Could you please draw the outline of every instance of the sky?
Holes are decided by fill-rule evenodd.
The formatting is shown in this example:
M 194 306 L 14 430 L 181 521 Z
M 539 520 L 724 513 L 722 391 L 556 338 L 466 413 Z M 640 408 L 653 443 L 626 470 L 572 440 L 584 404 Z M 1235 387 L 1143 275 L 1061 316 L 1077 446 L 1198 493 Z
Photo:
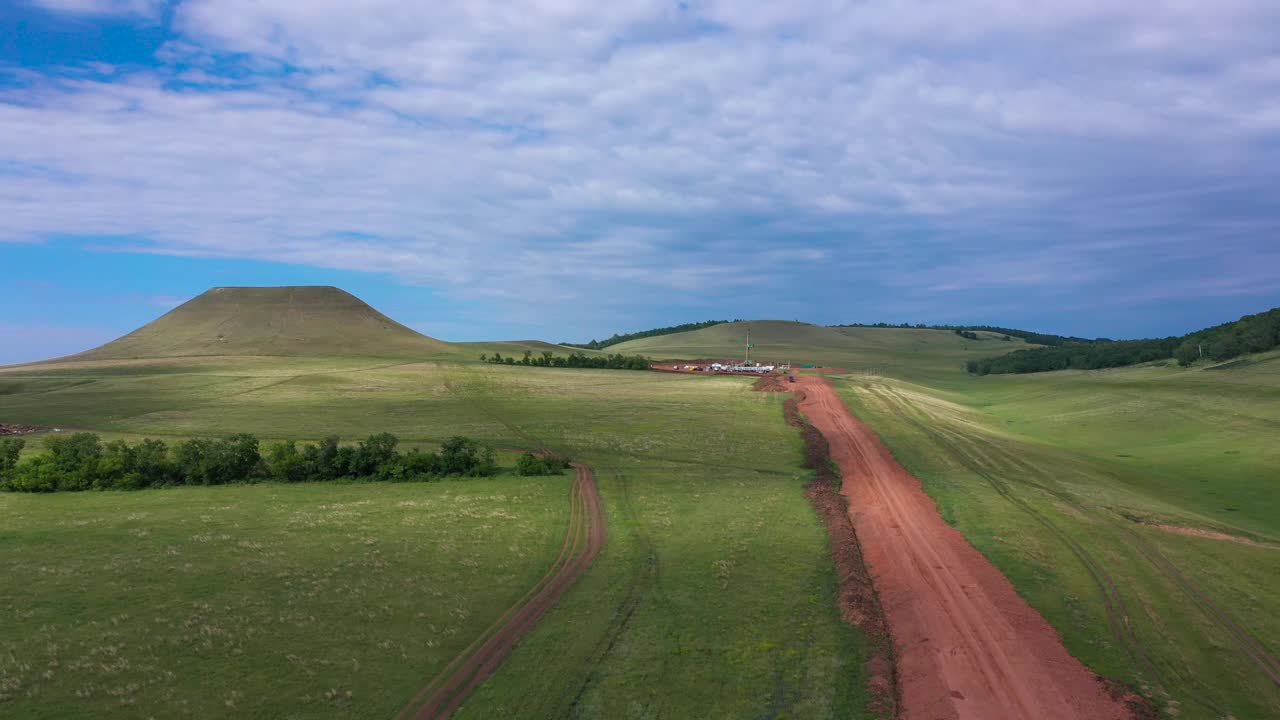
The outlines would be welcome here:
M 529 339 L 580 341 L 652 327 L 717 318 L 781 318 L 821 323 L 886 322 L 990 324 L 1093 337 L 1145 337 L 1178 334 L 1280 305 L 1280 3 L 1271 0 L 1057 0 L 686 2 L 294 0 L 0 0 L 0 364 L 80 351 L 128 332 L 212 285 L 340 285 L 414 329 L 446 340 Z

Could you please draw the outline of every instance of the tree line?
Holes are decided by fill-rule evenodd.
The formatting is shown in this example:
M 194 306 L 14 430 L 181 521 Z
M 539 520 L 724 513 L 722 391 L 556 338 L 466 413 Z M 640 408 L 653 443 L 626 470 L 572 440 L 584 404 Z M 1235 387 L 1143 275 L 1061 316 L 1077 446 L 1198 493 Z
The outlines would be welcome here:
M 104 442 L 94 433 L 79 433 L 48 437 L 44 440 L 45 453 L 21 459 L 24 438 L 0 438 L 0 490 L 32 492 L 77 491 L 99 489 L 126 489 L 186 485 L 217 485 L 272 480 L 287 482 L 311 482 L 343 480 L 420 481 L 493 475 L 497 470 L 492 450 L 467 437 L 455 436 L 445 441 L 439 451 L 398 451 L 398 437 L 388 433 L 375 434 L 354 445 L 340 445 L 337 435 L 303 445 L 291 440 L 270 442 L 262 447 L 255 436 L 242 433 L 219 439 L 192 439 L 170 446 L 161 440 L 147 439 L 132 444 L 121 440 Z
M 593 339 L 589 342 L 580 344 L 570 343 L 559 343 L 564 346 L 598 350 L 632 340 L 696 330 L 730 322 L 726 320 L 708 320 L 708 321 L 688 323 L 625 334 L 615 334 L 603 341 Z
M 957 329 L 953 332 L 961 337 L 972 340 L 982 340 L 982 337 L 975 332 L 970 330 Z M 1012 337 L 1006 334 L 1000 336 L 999 339 L 1003 341 L 1012 341 Z
M 1002 335 L 1001 340 L 1006 340 L 1012 337 L 1020 338 L 1030 344 L 1052 346 L 1096 342 L 1089 339 L 1070 336 L 1063 336 L 995 326 L 977 325 L 945 325 L 917 323 L 917 324 L 906 323 L 894 324 L 881 322 L 879 323 L 854 323 L 834 325 L 828 327 L 855 327 L 880 328 L 949 330 L 969 339 L 982 339 L 973 331 L 985 331 Z
M 1172 358 L 1185 368 L 1199 360 L 1225 361 L 1246 353 L 1261 352 L 1280 346 L 1280 307 L 1262 313 L 1245 316 L 1236 321 L 1208 328 L 1185 335 L 1154 339 L 1117 341 L 1102 339 L 1061 346 L 1020 350 L 997 357 L 968 361 L 967 370 L 977 375 L 1015 373 L 1027 373 L 1069 369 L 1099 369 L 1125 366 Z
M 517 358 L 511 355 L 504 357 L 497 351 L 491 355 L 481 354 L 479 359 L 483 362 L 499 364 L 543 367 L 647 370 L 651 367 L 649 360 L 642 355 L 633 355 L 613 354 L 596 356 L 578 352 L 565 356 L 556 355 L 548 350 L 535 355 L 530 351 L 525 351 L 522 358 Z

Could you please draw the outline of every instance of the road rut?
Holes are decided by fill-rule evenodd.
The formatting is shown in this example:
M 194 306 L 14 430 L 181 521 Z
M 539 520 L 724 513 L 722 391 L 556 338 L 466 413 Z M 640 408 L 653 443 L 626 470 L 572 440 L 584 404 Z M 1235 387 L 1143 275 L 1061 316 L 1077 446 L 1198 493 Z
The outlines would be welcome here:
M 569 527 L 559 555 L 547 572 L 523 598 L 510 608 L 484 633 L 429 682 L 399 714 L 397 720 L 442 720 L 449 717 L 474 690 L 497 669 L 518 641 L 531 630 L 542 616 L 587 569 L 602 548 L 606 538 L 605 516 L 592 471 L 585 465 L 573 463 L 576 475 L 571 491 Z

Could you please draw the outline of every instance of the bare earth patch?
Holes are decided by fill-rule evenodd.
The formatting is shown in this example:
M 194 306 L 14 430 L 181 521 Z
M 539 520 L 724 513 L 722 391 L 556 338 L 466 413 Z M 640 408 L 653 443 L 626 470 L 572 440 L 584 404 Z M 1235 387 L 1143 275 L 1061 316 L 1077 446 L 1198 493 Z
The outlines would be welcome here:
M 1144 523 L 1143 525 L 1171 533 L 1230 542 L 1253 547 L 1273 549 L 1280 549 L 1280 546 L 1259 542 L 1246 538 L 1225 533 L 1195 528 L 1156 523 Z

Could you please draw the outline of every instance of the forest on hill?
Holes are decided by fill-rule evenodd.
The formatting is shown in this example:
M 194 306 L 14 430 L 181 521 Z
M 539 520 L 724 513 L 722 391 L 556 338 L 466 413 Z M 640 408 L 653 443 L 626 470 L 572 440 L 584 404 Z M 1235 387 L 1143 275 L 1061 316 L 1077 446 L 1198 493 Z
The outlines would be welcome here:
M 1280 346 L 1280 307 L 1184 335 L 1155 339 L 1117 341 L 1103 340 L 1076 342 L 1047 347 L 1019 350 L 1001 356 L 969 361 L 967 370 L 977 375 L 1039 372 L 1070 369 L 1099 369 L 1119 367 L 1172 358 L 1185 367 L 1199 360 L 1225 361 L 1247 353 L 1262 352 Z

